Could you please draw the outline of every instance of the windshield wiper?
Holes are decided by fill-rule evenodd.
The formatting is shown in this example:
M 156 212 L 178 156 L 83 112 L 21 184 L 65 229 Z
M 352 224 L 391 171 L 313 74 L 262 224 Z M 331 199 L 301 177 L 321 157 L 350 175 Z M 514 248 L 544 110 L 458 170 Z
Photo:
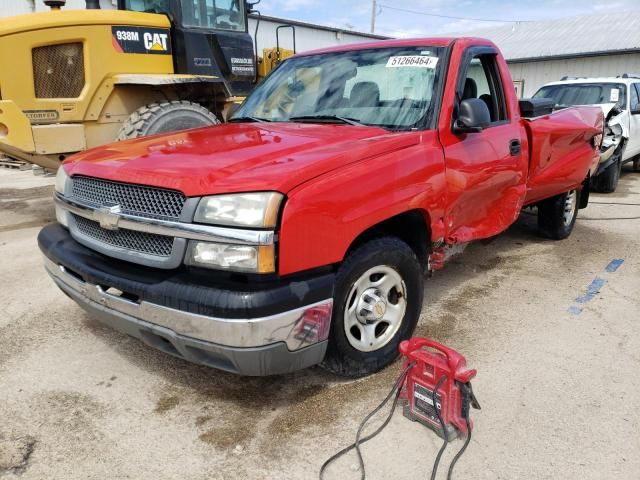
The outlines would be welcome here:
M 331 115 L 305 115 L 303 116 L 298 116 L 290 117 L 289 121 L 295 122 L 297 121 L 306 122 L 304 121 L 312 122 L 316 121 L 325 122 L 337 122 L 357 126 L 367 126 L 354 118 Z
M 260 123 L 271 122 L 271 120 L 269 119 L 254 116 L 246 115 L 248 116 L 234 117 L 232 118 L 227 121 L 227 123 L 238 122 L 255 122 Z

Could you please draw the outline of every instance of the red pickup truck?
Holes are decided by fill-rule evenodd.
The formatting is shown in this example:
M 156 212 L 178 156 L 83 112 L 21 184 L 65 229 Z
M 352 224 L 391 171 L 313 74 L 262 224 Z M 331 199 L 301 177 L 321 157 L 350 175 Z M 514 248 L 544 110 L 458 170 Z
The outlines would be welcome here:
M 399 342 L 412 334 L 421 312 L 425 271 L 441 268 L 450 246 L 496 235 L 515 221 L 523 207 L 536 205 L 542 233 L 558 240 L 572 231 L 578 209 L 587 205 L 589 177 L 597 166 L 604 125 L 600 108 L 569 108 L 553 113 L 540 103 L 517 100 L 505 62 L 495 45 L 486 40 L 429 38 L 360 44 L 300 54 L 282 63 L 244 102 L 227 124 L 117 143 L 80 153 L 65 162 L 57 176 L 55 200 L 58 223 L 44 227 L 38 239 L 48 273 L 64 292 L 97 319 L 166 352 L 191 361 L 247 375 L 280 374 L 320 363 L 337 374 L 356 376 L 377 371 L 396 359 Z

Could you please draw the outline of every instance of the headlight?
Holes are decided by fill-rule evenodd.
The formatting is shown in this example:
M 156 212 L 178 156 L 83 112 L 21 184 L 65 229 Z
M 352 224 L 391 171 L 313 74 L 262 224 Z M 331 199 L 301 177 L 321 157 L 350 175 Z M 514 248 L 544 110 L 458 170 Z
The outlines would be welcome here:
M 64 195 L 68 184 L 69 178 L 64 169 L 63 166 L 60 166 L 57 171 L 55 183 L 55 191 L 63 195 Z M 62 225 L 68 229 L 68 213 L 59 206 L 57 204 L 55 208 L 56 217 L 57 221 Z
M 55 188 L 56 192 L 64 195 L 66 186 L 69 179 L 69 177 L 66 173 L 63 166 L 60 166 L 57 171 L 55 183 Z
M 273 245 L 257 246 L 235 245 L 204 242 L 190 242 L 186 260 L 187 264 L 209 268 L 224 269 L 238 271 L 260 273 L 271 273 L 275 271 L 275 249 Z
M 277 218 L 283 195 L 276 192 L 257 192 L 251 193 L 209 196 L 202 198 L 196 210 L 194 218 L 195 222 L 219 225 L 264 228 L 272 228 L 276 226 Z

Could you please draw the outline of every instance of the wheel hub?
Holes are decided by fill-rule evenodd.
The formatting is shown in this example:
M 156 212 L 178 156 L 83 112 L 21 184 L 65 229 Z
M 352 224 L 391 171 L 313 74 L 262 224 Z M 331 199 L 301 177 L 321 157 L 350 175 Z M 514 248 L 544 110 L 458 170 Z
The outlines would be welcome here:
M 347 340 L 357 350 L 363 352 L 372 352 L 385 346 L 394 336 L 401 327 L 407 306 L 406 287 L 400 273 L 395 269 L 386 265 L 380 265 L 371 268 L 362 274 L 353 284 L 347 297 L 347 303 L 344 313 L 344 328 Z
M 384 298 L 382 292 L 374 288 L 369 288 L 361 294 L 358 300 L 357 311 L 356 315 L 359 322 L 364 325 L 374 323 L 383 318 L 387 310 L 387 302 Z

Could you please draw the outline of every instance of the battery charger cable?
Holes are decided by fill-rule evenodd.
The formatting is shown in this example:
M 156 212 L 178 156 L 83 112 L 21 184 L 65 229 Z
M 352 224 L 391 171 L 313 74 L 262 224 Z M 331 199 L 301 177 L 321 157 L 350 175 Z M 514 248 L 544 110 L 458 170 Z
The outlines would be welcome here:
M 390 422 L 396 409 L 402 386 L 410 369 L 416 364 L 412 362 L 406 366 L 398 377 L 392 388 L 383 401 L 371 412 L 364 419 L 359 426 L 357 433 L 355 442 L 339 451 L 324 462 L 320 469 L 319 476 L 320 480 L 324 480 L 324 474 L 328 466 L 351 450 L 355 449 L 357 454 L 361 473 L 361 480 L 366 480 L 366 474 L 364 462 L 360 449 L 360 446 L 378 435 Z M 364 437 L 360 438 L 363 430 L 368 421 L 388 403 L 392 396 L 394 396 L 392 406 L 384 422 L 372 433 Z
M 443 433 L 444 440 L 442 445 L 436 457 L 432 470 L 431 476 L 431 480 L 435 480 L 437 473 L 438 466 L 442 456 L 449 442 L 448 432 L 445 424 L 443 419 L 441 415 L 441 410 L 438 406 L 437 399 L 437 392 L 445 381 L 447 380 L 447 375 L 441 376 L 432 392 L 432 399 L 433 407 L 435 411 Z
M 390 422 L 395 412 L 403 384 L 409 371 L 416 363 L 412 362 L 406 366 L 397 379 L 392 388 L 383 401 L 371 412 L 365 418 L 360 424 L 357 433 L 355 442 L 339 451 L 324 462 L 319 473 L 319 479 L 323 480 L 327 467 L 335 461 L 350 451 L 355 449 L 357 454 L 361 473 L 361 480 L 366 480 L 366 472 L 360 446 L 378 435 Z M 451 480 L 455 465 L 470 443 L 471 437 L 471 426 L 469 416 L 469 404 L 479 409 L 480 405 L 474 395 L 470 383 L 460 385 L 464 399 L 463 416 L 466 422 L 467 430 L 467 436 L 463 445 L 453 458 L 449 466 L 447 479 Z M 448 377 L 444 374 L 439 380 L 432 393 L 432 400 L 437 417 L 443 432 L 444 441 L 437 455 L 432 469 L 431 480 L 435 479 L 440 461 L 449 441 L 448 433 L 436 401 L 437 392 Z M 384 422 L 373 433 L 361 438 L 362 433 L 368 421 L 380 411 L 389 401 L 393 396 L 394 398 L 391 408 Z

